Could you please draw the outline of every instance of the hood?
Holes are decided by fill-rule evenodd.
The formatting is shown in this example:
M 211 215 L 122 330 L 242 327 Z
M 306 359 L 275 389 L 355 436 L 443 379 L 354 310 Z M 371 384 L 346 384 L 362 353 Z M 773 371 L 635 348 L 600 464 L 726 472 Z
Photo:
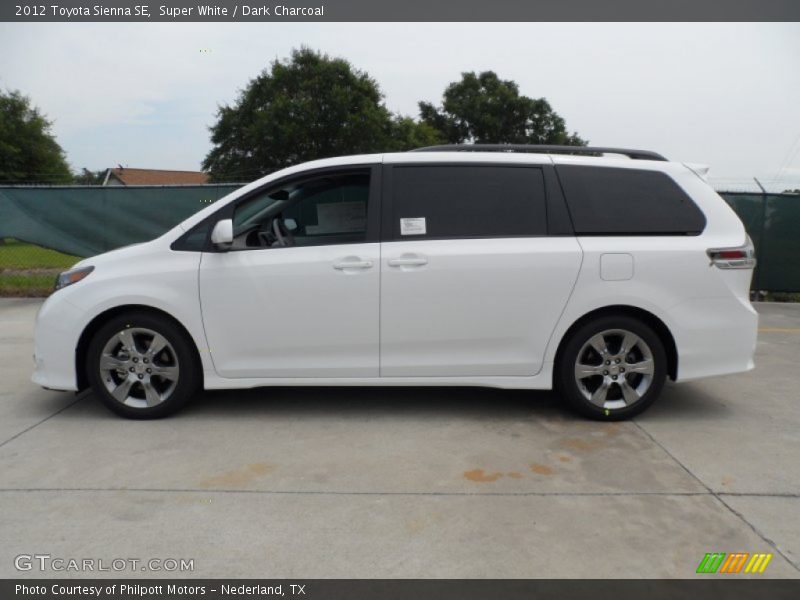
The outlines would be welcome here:
M 132 244 L 111 250 L 107 252 L 83 259 L 70 268 L 76 268 L 91 265 L 96 266 L 113 262 L 142 254 L 142 249 L 149 246 L 154 242 L 142 242 Z

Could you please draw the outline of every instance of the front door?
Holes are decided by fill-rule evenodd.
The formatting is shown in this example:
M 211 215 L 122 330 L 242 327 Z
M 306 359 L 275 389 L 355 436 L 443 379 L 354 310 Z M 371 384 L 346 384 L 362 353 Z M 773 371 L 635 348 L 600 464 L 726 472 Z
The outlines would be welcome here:
M 380 247 L 377 238 L 377 218 L 371 218 L 377 196 L 373 168 L 340 172 L 327 172 L 270 186 L 238 203 L 234 213 L 234 243 L 228 251 L 203 253 L 200 269 L 200 299 L 209 350 L 218 375 L 229 378 L 300 377 L 378 377 Z

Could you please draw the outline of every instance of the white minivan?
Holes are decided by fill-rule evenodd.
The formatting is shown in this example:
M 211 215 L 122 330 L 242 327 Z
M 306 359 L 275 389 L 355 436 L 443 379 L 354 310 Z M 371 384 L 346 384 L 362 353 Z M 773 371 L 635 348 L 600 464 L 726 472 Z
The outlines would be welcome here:
M 753 247 L 737 215 L 706 182 L 701 168 L 667 160 L 652 152 L 607 148 L 466 145 L 429 148 L 413 152 L 333 158 L 298 165 L 264 177 L 209 206 L 155 240 L 83 260 L 60 277 L 36 318 L 34 382 L 49 389 L 77 391 L 89 387 L 114 412 L 129 418 L 161 417 L 175 411 L 200 390 L 296 385 L 305 386 L 486 386 L 522 389 L 555 389 L 572 408 L 593 419 L 618 420 L 637 415 L 656 400 L 667 376 L 678 382 L 752 369 L 758 318 L 748 299 L 754 260 Z

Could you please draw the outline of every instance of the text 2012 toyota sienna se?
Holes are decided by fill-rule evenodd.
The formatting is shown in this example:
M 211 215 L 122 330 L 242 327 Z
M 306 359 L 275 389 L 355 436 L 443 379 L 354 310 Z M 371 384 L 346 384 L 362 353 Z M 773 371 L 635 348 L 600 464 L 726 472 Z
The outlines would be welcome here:
M 500 147 L 467 146 L 406 153 L 341 157 L 310 162 L 271 174 L 230 194 L 154 240 L 86 259 L 62 275 L 36 318 L 34 382 L 57 391 L 91 388 L 110 409 L 128 418 L 160 417 L 175 411 L 199 390 L 279 385 L 333 385 L 486 386 L 522 389 L 556 389 L 569 405 L 588 417 L 613 420 L 634 416 L 656 401 L 667 376 L 678 382 L 752 369 L 758 318 L 748 299 L 754 252 L 740 219 L 704 180 L 698 168 L 666 160 L 652 152 L 600 149 L 545 147 Z

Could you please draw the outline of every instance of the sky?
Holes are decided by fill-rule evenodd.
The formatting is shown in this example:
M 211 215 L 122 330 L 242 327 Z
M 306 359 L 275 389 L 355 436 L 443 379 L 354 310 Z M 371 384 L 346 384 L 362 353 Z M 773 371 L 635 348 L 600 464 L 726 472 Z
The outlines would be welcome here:
M 376 79 L 391 111 L 417 117 L 419 100 L 439 103 L 444 88 L 466 71 L 494 70 L 501 78 L 515 80 L 525 96 L 546 98 L 574 132 L 596 145 L 652 149 L 674 160 L 711 165 L 712 180 L 718 188 L 751 189 L 755 176 L 769 189 L 800 188 L 800 24 L 736 23 L 725 24 L 503 23 L 347 24 L 329 23 L 1 23 L 0 28 L 0 88 L 21 90 L 52 120 L 54 132 L 72 167 L 97 170 L 120 165 L 131 167 L 196 170 L 211 146 L 208 127 L 215 122 L 216 107 L 234 102 L 239 91 L 274 60 L 288 57 L 292 49 L 303 45 L 347 60 Z

